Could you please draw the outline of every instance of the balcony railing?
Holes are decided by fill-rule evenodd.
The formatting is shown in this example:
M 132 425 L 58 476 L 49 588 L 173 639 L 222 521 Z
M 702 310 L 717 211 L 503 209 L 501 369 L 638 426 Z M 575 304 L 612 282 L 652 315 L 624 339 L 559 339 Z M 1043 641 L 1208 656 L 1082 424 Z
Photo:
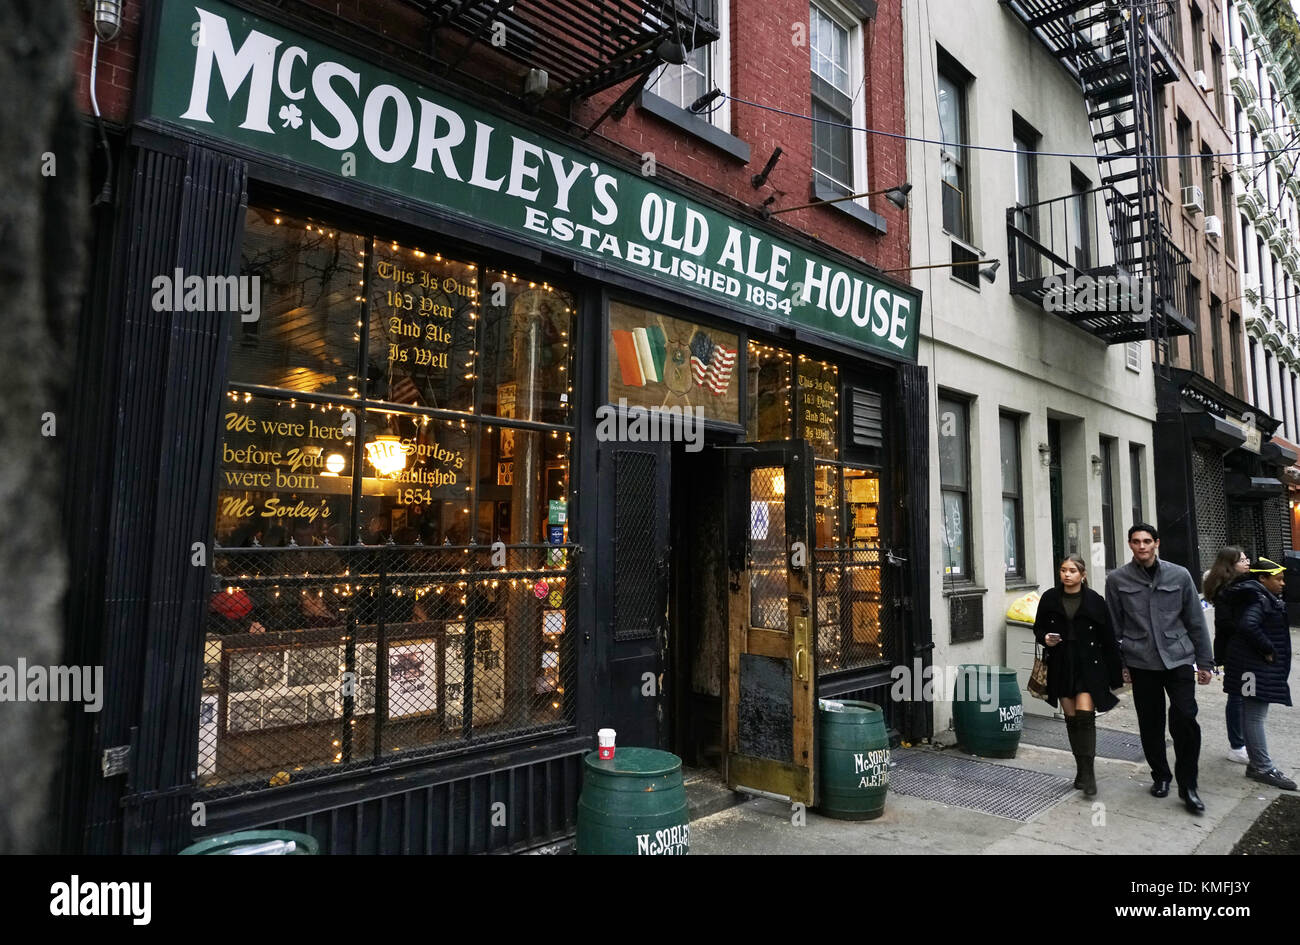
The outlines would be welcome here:
M 1146 322 L 1156 306 L 1169 317 L 1171 334 L 1189 333 L 1190 326 L 1179 311 L 1186 292 L 1189 260 L 1165 234 L 1162 238 L 1164 285 L 1154 276 L 1158 269 L 1144 257 L 1141 217 L 1137 207 L 1115 187 L 1108 186 L 1024 206 L 1015 206 L 1007 210 L 1008 252 L 1012 293 L 1032 300 L 1110 344 L 1147 338 Z

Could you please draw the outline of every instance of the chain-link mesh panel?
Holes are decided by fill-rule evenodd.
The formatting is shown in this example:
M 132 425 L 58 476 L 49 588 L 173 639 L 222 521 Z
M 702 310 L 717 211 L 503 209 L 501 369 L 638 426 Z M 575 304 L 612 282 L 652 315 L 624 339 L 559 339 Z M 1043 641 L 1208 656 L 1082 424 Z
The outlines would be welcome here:
M 660 599 L 655 541 L 660 525 L 656 518 L 659 502 L 656 492 L 658 480 L 657 460 L 654 454 L 642 451 L 622 450 L 615 453 L 615 516 L 613 573 L 614 583 L 614 639 L 618 641 L 653 638 L 663 615 L 658 603 Z
M 1228 506 L 1224 484 L 1224 469 L 1222 457 L 1213 450 L 1197 445 L 1192 450 L 1192 467 L 1197 529 L 1199 540 L 1199 574 L 1211 567 L 1217 554 L 1228 542 Z
M 895 604 L 898 569 L 884 564 L 879 546 L 853 548 L 819 548 L 815 554 L 816 597 L 819 671 L 824 673 L 896 662 L 899 616 Z
M 1284 496 L 1276 496 L 1263 501 L 1263 513 L 1267 545 L 1264 554 L 1276 555 L 1280 562 L 1283 553 L 1290 550 L 1290 523 L 1288 502 Z
M 785 521 L 785 483 L 783 467 L 776 466 L 753 468 L 750 473 L 750 532 L 752 557 L 750 571 L 750 627 L 788 631 L 789 603 L 788 555 Z
M 1229 520 L 1228 543 L 1240 545 L 1252 559 L 1269 552 L 1263 550 L 1267 544 L 1263 533 L 1262 520 L 1256 503 L 1244 502 L 1234 502 L 1229 505 Z
M 432 752 L 567 726 L 573 722 L 575 661 L 569 629 L 574 613 L 571 546 L 527 545 L 493 549 L 388 545 L 378 547 L 241 549 L 215 552 L 213 592 L 207 621 L 197 769 L 200 787 L 217 794 L 278 785 L 329 772 L 367 766 L 414 752 Z

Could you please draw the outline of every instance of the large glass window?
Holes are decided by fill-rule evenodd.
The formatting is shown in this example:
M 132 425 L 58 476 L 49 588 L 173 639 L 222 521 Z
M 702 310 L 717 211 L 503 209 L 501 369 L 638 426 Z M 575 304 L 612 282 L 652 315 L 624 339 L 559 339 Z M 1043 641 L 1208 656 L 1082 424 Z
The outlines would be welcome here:
M 949 233 L 963 240 L 971 240 L 970 221 L 968 156 L 964 148 L 968 143 L 966 98 L 967 77 L 949 60 L 942 58 L 939 65 L 937 84 L 939 127 L 943 144 L 940 156 L 943 226 Z
M 857 106 L 862 94 L 859 84 L 863 76 L 858 28 L 855 24 L 831 14 L 813 3 L 810 7 L 809 37 L 812 99 L 813 168 L 816 179 L 844 195 L 866 190 L 860 167 L 862 155 L 855 152 L 855 117 L 863 112 Z
M 1004 558 L 1004 573 L 1009 578 L 1025 576 L 1025 567 L 1023 557 L 1023 497 L 1020 456 L 1020 417 L 1004 413 L 999 417 Z
M 248 210 L 242 272 L 260 277 L 262 319 L 234 328 L 226 404 L 222 416 L 213 570 L 217 587 L 209 604 L 197 766 L 201 787 L 216 793 L 275 786 L 412 752 L 428 752 L 541 731 L 571 722 L 574 661 L 566 629 L 571 612 L 567 548 L 574 316 L 572 295 L 546 281 L 381 235 L 350 232 L 330 223 L 259 206 Z
M 725 93 L 729 91 L 729 14 L 730 0 L 698 0 L 697 4 L 700 17 L 714 23 L 720 34 L 719 39 L 710 44 L 698 46 L 687 53 L 687 61 L 682 64 L 665 64 L 647 87 L 656 94 L 682 109 L 688 109 L 705 94 L 716 88 Z M 724 97 L 700 112 L 701 117 L 725 131 L 730 131 L 729 101 Z
M 939 397 L 937 418 L 943 533 L 943 563 L 945 582 L 970 582 L 974 580 L 973 563 L 970 546 L 969 411 L 967 402 L 948 397 Z

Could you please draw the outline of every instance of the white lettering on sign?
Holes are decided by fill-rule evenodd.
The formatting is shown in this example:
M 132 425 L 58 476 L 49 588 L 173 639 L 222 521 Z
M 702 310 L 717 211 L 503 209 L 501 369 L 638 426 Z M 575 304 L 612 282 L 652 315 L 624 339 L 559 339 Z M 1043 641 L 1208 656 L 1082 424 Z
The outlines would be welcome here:
M 682 824 L 649 833 L 636 835 L 637 843 L 637 855 L 684 855 L 688 853 L 689 839 L 689 824 Z
M 661 281 L 666 276 L 691 294 L 729 300 L 764 313 L 774 313 L 891 353 L 915 356 L 918 304 L 916 294 L 785 244 L 772 235 L 691 200 L 648 185 L 641 176 L 581 154 L 502 119 L 243 14 L 233 15 L 215 0 L 206 9 L 176 0 L 164 0 L 160 63 L 150 105 L 157 118 L 179 121 L 335 174 L 343 154 L 343 173 L 529 236 L 535 242 L 589 256 Z M 175 77 L 193 62 L 190 88 L 177 87 Z M 183 22 L 183 55 L 168 45 Z M 188 43 L 194 13 L 202 43 Z
M 889 750 L 886 748 L 868 751 L 864 753 L 854 753 L 854 775 L 862 775 L 858 785 L 859 789 L 882 787 L 887 786 L 889 778 Z
M 1019 704 L 998 708 L 999 720 L 1002 724 L 1002 731 L 1007 732 L 1021 731 L 1023 727 L 1023 706 Z

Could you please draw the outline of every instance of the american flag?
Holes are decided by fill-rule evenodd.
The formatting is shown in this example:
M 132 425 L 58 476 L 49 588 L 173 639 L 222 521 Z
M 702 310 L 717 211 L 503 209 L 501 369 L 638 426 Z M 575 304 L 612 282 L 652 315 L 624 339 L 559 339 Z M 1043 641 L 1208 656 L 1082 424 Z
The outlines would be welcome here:
M 701 330 L 696 332 L 690 344 L 692 373 L 695 383 L 706 388 L 716 395 L 724 395 L 728 390 L 731 374 L 737 358 L 737 351 L 714 343 L 710 336 Z
M 419 390 L 408 374 L 394 380 L 390 378 L 390 392 L 389 401 L 411 405 L 418 405 L 420 401 Z

